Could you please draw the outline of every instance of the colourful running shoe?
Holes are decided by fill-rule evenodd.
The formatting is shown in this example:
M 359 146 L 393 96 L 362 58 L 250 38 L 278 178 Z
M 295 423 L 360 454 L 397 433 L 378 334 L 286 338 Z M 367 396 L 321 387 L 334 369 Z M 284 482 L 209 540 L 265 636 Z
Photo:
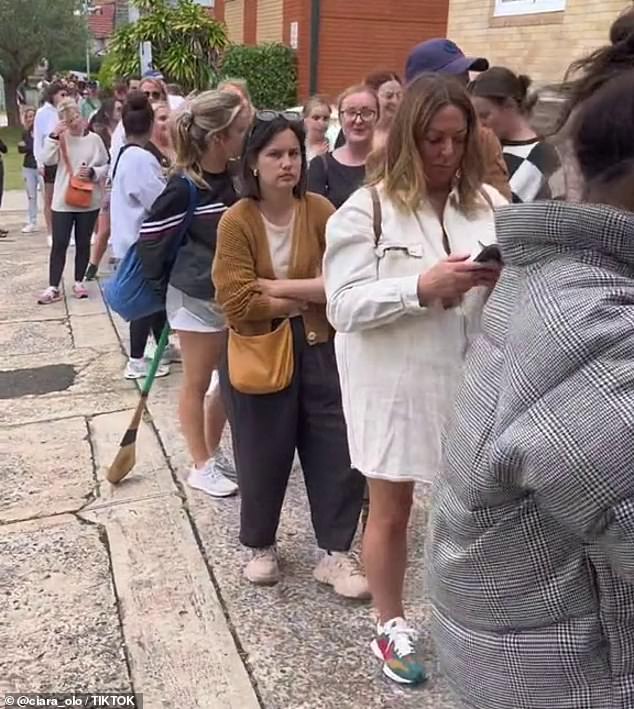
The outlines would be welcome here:
M 403 618 L 397 617 L 377 627 L 377 637 L 373 640 L 371 647 L 375 656 L 383 662 L 383 673 L 393 681 L 402 684 L 416 685 L 427 681 L 427 675 L 423 666 L 418 658 L 415 646 L 417 634 L 406 622 Z

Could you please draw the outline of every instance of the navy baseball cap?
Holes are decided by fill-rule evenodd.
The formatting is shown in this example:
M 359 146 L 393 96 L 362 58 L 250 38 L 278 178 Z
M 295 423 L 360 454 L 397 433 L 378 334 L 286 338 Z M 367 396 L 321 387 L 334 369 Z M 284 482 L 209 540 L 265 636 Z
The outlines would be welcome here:
M 460 75 L 470 70 L 479 72 L 486 71 L 489 67 L 488 59 L 480 58 L 466 57 L 460 48 L 451 40 L 440 38 L 425 41 L 413 48 L 408 57 L 405 70 L 405 79 L 407 84 L 421 74 L 427 72 L 443 73 L 454 75 Z

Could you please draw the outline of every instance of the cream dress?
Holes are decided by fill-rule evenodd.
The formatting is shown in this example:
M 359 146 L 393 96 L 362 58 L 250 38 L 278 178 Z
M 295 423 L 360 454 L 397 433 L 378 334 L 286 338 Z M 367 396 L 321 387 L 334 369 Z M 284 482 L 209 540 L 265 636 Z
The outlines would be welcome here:
M 418 275 L 446 257 L 441 223 L 429 205 L 414 214 L 401 213 L 382 195 L 382 237 L 375 248 L 371 194 L 367 188 L 359 189 L 338 211 L 328 222 L 324 270 L 329 321 L 337 331 L 335 342 L 352 465 L 368 477 L 396 481 L 432 481 L 439 467 L 442 430 L 454 399 L 469 341 L 477 332 L 487 292 L 481 287 L 467 293 L 459 306 L 445 310 L 441 304 L 421 308 L 417 294 Z M 482 209 L 468 217 L 458 209 L 456 193 L 450 194 L 442 221 L 452 253 L 472 253 L 481 244 L 495 243 L 494 213 L 487 201 L 481 197 Z M 507 201 L 492 187 L 483 187 L 494 207 Z

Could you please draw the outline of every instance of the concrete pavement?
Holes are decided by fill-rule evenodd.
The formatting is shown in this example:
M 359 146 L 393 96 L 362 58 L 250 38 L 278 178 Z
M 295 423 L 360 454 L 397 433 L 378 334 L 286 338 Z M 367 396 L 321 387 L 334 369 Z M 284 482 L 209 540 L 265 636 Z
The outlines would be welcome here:
M 422 629 L 421 648 L 433 677 L 427 687 L 405 691 L 383 679 L 368 646 L 373 629 L 368 606 L 344 602 L 312 580 L 315 548 L 299 469 L 293 476 L 278 537 L 285 578 L 273 589 L 254 588 L 241 577 L 245 556 L 237 541 L 239 499 L 216 501 L 189 489 L 182 483 L 189 461 L 175 420 L 179 370 L 156 382 L 139 439 L 135 472 L 116 489 L 104 479 L 138 396 L 136 386 L 122 379 L 127 328 L 104 307 L 98 284 L 89 284 L 90 299 L 39 306 L 34 301 L 46 282 L 48 252 L 44 234 L 20 235 L 24 204 L 20 194 L 7 193 L 0 223 L 11 227 L 10 237 L 0 241 L 0 338 L 4 357 L 0 367 L 0 578 L 0 628 L 4 628 L 0 666 L 0 691 L 136 691 L 144 694 L 145 708 L 228 709 L 362 709 L 376 707 L 459 709 L 436 667 L 432 646 L 424 630 L 429 613 L 422 585 L 422 541 L 425 523 L 425 499 L 417 506 L 412 525 L 411 571 L 407 580 L 407 598 L 412 620 Z

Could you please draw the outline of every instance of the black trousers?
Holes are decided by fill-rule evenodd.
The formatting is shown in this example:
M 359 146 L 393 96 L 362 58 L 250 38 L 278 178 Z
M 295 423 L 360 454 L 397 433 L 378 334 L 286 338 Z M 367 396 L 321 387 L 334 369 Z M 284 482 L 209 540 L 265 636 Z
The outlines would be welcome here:
M 309 346 L 306 342 L 302 318 L 294 318 L 292 322 L 295 352 L 295 372 L 290 386 L 282 392 L 266 395 L 250 395 L 239 393 L 229 383 L 226 357 L 220 369 L 220 384 L 231 426 L 241 500 L 240 542 L 248 547 L 261 548 L 274 544 L 284 498 L 296 449 L 301 462 L 310 505 L 312 522 L 319 548 L 330 551 L 349 551 L 358 524 L 365 484 L 362 475 L 351 467 L 333 342 Z
M 160 312 L 137 320 L 130 321 L 130 358 L 139 359 L 143 357 L 145 349 L 150 332 L 153 332 L 156 342 L 158 343 L 164 326 L 166 322 L 166 314 L 164 310 Z
M 49 265 L 49 285 L 58 288 L 61 281 L 66 260 L 66 256 L 70 238 L 74 227 L 75 243 L 75 268 L 74 279 L 77 283 L 82 281 L 88 264 L 90 254 L 91 238 L 99 211 L 95 210 L 87 212 L 68 212 L 52 211 L 52 246 Z

